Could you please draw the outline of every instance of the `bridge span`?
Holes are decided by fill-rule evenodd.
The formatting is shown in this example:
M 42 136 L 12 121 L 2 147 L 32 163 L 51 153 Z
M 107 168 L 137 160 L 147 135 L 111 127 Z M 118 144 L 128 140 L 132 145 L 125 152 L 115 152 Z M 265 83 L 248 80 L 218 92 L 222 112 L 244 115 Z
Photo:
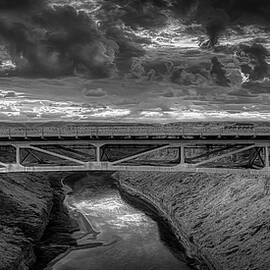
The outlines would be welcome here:
M 64 126 L 39 126 L 29 127 L 4 126 L 0 127 L 0 173 L 27 172 L 74 171 L 144 171 L 177 172 L 234 173 L 270 174 L 269 152 L 270 142 L 270 127 L 248 125 L 200 125 L 189 126 L 167 125 L 129 125 L 101 126 L 72 124 Z

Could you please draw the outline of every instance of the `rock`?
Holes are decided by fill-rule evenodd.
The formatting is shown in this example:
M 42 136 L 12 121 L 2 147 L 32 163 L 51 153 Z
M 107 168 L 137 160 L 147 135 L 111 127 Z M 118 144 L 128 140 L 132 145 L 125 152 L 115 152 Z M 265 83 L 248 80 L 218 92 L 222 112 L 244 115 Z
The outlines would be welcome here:
M 126 188 L 129 193 L 129 188 L 152 201 L 165 215 L 175 228 L 175 232 L 186 249 L 188 254 L 194 256 L 207 263 L 209 269 L 244 270 L 249 269 L 266 270 L 270 268 L 269 245 L 270 236 L 269 215 L 269 179 L 263 176 L 216 174 L 209 175 L 204 173 L 162 173 L 134 172 L 130 173 L 118 172 L 115 177 L 119 180 L 120 185 Z
M 65 196 L 62 190 L 60 180 L 62 174 L 54 174 L 28 173 L 14 173 L 10 174 L 0 174 L 0 202 L 1 206 L 0 211 L 0 270 L 27 270 L 31 269 L 36 261 L 36 255 L 40 256 L 42 252 L 37 252 L 43 241 L 46 242 L 49 250 L 52 250 L 51 245 L 53 243 L 52 238 L 57 242 L 65 243 L 65 247 L 58 248 L 58 252 L 54 252 L 54 256 L 65 251 L 69 245 L 75 245 L 74 240 L 71 239 L 70 232 L 75 228 L 71 221 L 63 204 L 63 201 Z M 42 254 L 43 258 L 38 258 L 38 261 L 47 261 L 53 258 L 52 254 L 45 260 Z M 45 254 L 50 253 L 46 251 Z M 32 268 L 37 270 L 39 268 Z
M 33 243 L 38 240 L 39 240 L 48 222 L 48 218 L 52 207 L 52 190 L 49 183 L 43 175 L 23 174 L 19 174 L 0 174 L 0 202 L 1 206 L 0 210 L 1 242 L 0 248 L 1 260 L 0 269 L 18 270 L 19 269 L 29 269 L 35 260 L 35 256 L 33 250 Z
M 33 264 L 35 257 L 32 247 L 31 242 L 25 238 L 24 234 L 17 228 L 10 228 L 6 226 L 1 225 L 0 228 L 0 270 L 27 270 Z
M 72 246 L 76 246 L 78 242 L 71 237 L 71 233 L 78 229 L 77 223 L 73 220 L 71 220 L 67 210 L 63 203 L 65 198 L 65 194 L 63 193 L 62 186 L 60 180 L 62 178 L 57 175 L 49 179 L 53 190 L 53 205 L 50 217 L 49 218 L 49 222 L 46 228 L 42 237 L 35 247 L 35 252 L 38 257 L 38 259 L 34 266 L 34 270 L 41 270 L 45 268 L 48 263 L 60 254 L 68 250 Z

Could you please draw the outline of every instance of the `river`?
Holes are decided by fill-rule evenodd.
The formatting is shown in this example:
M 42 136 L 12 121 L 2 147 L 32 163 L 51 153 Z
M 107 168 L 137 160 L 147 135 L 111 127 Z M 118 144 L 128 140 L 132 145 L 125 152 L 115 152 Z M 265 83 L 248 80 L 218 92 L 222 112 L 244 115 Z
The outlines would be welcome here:
M 66 199 L 66 203 L 71 210 L 71 214 L 75 217 L 79 223 L 81 230 L 73 235 L 77 240 L 78 244 L 82 245 L 81 249 L 72 250 L 58 258 L 46 269 L 55 270 L 145 270 L 186 270 L 190 269 L 181 259 L 182 255 L 171 235 L 161 222 L 157 222 L 155 218 L 149 216 L 149 211 L 143 211 L 137 207 L 123 199 L 113 181 L 110 177 L 97 177 L 87 176 L 73 184 L 73 192 Z

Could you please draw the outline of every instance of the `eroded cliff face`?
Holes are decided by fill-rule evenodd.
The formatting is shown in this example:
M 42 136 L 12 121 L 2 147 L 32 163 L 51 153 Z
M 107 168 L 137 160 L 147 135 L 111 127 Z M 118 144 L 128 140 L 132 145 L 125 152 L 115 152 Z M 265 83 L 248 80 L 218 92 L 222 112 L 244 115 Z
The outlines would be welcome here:
M 263 176 L 255 176 L 222 174 L 188 173 L 160 173 L 138 172 L 126 173 L 122 172 L 115 175 L 123 189 L 132 194 L 152 202 L 155 206 L 159 208 L 162 214 L 172 225 L 176 234 L 187 251 L 187 255 L 207 264 L 209 269 L 244 270 L 270 270 L 270 235 L 269 218 L 270 214 L 269 203 L 269 193 L 270 179 Z
M 268 270 L 270 266 L 270 256 L 269 195 L 270 179 L 264 176 L 260 176 L 221 174 L 188 173 L 119 172 L 114 175 L 119 181 L 121 188 L 133 196 L 137 196 L 147 201 L 159 210 L 159 214 L 171 224 L 175 233 L 186 250 L 187 256 L 194 260 L 193 264 L 199 269 L 236 270 Z M 57 255 L 63 252 L 71 245 L 76 245 L 69 234 L 77 227 L 70 220 L 63 203 L 64 195 L 61 186 L 60 180 L 64 175 L 59 173 L 49 174 L 18 174 L 0 174 L 0 270 L 16 270 L 43 269 L 45 265 Z
M 49 259 L 52 259 L 52 255 L 48 256 L 48 249 L 45 247 L 60 242 L 59 238 L 65 238 L 66 245 L 73 241 L 68 241 L 69 233 L 74 228 L 69 219 L 66 210 L 63 205 L 64 194 L 61 188 L 60 182 L 61 176 L 56 174 L 50 174 L 15 173 L 11 174 L 0 174 L 0 201 L 1 205 L 0 212 L 0 270 L 27 270 L 32 268 L 36 261 L 36 255 L 38 255 L 39 264 L 35 266 L 35 270 L 47 263 Z M 58 253 L 65 251 L 64 246 L 62 246 Z M 58 252 L 53 251 L 54 257 Z M 50 232 L 53 231 L 54 235 Z

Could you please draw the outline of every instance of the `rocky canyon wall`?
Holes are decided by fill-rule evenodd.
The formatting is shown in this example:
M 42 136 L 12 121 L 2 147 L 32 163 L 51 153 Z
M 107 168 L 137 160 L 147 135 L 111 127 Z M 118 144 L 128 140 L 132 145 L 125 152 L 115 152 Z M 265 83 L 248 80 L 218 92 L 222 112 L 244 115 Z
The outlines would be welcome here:
M 64 194 L 62 190 L 60 181 L 63 175 L 45 173 L 41 174 L 25 173 L 15 173 L 11 174 L 0 174 L 0 202 L 1 206 L 0 211 L 0 270 L 16 270 L 43 269 L 50 259 L 67 249 L 69 244 L 76 244 L 71 240 L 69 233 L 77 226 L 71 222 L 63 204 Z M 38 260 L 35 259 L 38 255 Z
M 257 176 L 222 174 L 188 173 L 163 173 L 135 172 L 129 173 L 119 172 L 114 175 L 123 190 L 150 202 L 159 209 L 160 213 L 172 226 L 175 233 L 186 250 L 188 256 L 197 260 L 199 269 L 207 269 L 228 270 L 265 270 L 270 269 L 270 261 L 269 252 L 270 248 L 269 205 L 269 191 L 270 179 L 263 176 Z

